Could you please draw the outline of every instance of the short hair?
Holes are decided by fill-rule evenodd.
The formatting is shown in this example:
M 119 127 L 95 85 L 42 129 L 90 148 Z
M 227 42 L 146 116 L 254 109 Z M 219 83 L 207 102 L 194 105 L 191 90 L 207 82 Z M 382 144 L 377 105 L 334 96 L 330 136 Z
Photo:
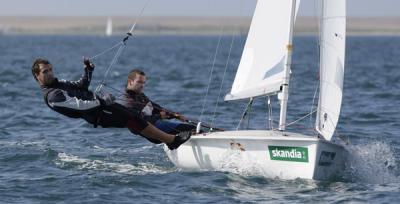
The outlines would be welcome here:
M 38 75 L 40 71 L 40 69 L 39 65 L 42 64 L 48 65 L 51 64 L 47 59 L 41 58 L 36 58 L 32 66 L 32 69 L 31 69 L 33 77 L 34 77 L 37 82 L 39 80 L 36 77 L 37 73 Z
M 126 87 L 128 87 L 129 79 L 131 80 L 135 80 L 136 76 L 139 75 L 146 76 L 144 72 L 139 69 L 134 69 L 129 72 L 127 82 Z
M 144 72 L 142 70 L 138 69 L 134 69 L 130 71 L 128 75 L 128 79 L 134 80 L 138 74 L 139 75 L 146 76 Z

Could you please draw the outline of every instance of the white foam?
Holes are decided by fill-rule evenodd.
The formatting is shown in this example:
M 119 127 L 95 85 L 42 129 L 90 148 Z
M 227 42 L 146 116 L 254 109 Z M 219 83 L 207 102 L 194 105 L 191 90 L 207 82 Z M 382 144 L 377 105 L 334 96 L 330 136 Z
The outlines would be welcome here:
M 248 153 L 249 152 L 241 151 L 236 149 L 232 149 L 225 152 L 220 162 L 220 166 L 218 170 L 237 174 L 245 176 L 261 176 L 270 177 L 267 172 L 264 171 L 262 167 L 263 165 L 263 161 L 259 161 L 255 159 L 256 158 Z
M 350 180 L 354 182 L 360 182 L 378 184 L 395 183 L 400 182 L 400 180 L 396 173 L 398 170 L 395 154 L 391 147 L 388 143 L 380 141 L 365 144 L 353 145 L 348 145 L 349 156 L 347 164 L 346 162 L 345 178 Z
M 167 173 L 171 172 L 167 170 L 150 163 L 139 163 L 137 166 L 130 164 L 107 162 L 100 160 L 95 160 L 80 158 L 77 156 L 64 153 L 59 153 L 58 158 L 55 163 L 59 166 L 63 167 L 69 165 L 76 165 L 76 168 L 83 170 L 89 170 L 110 171 L 125 174 L 142 175 L 150 173 L 155 173 L 160 174 Z

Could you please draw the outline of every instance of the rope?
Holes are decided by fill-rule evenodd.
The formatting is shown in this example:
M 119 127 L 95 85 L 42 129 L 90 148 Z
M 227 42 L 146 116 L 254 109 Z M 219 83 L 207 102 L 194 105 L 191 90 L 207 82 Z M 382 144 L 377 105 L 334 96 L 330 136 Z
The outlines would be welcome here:
M 109 73 L 111 69 L 118 59 L 126 45 L 124 43 L 123 46 L 119 47 L 118 51 L 117 52 L 112 60 L 105 73 L 102 81 L 98 87 L 96 88 L 95 93 L 99 93 L 104 85 L 108 76 Z
M 145 9 L 150 1 L 151 0 L 147 0 L 145 4 L 142 8 L 140 12 L 138 17 L 136 19 L 129 32 L 129 33 L 133 34 L 131 33 L 133 32 L 136 25 L 139 21 Z
M 94 59 L 107 53 L 117 47 L 120 46 L 124 45 L 129 38 L 132 34 L 134 30 L 136 25 L 139 21 L 142 16 L 144 11 L 148 4 L 149 4 L 150 0 L 147 0 L 145 4 L 142 8 L 138 16 L 135 20 L 131 28 L 127 34 L 127 36 L 123 38 L 123 40 L 119 42 L 107 49 L 89 58 L 90 60 L 94 60 Z
M 100 53 L 93 56 L 88 59 L 93 60 L 96 58 L 105 54 L 106 53 L 107 53 L 117 47 L 122 45 L 124 43 L 121 41 L 119 42 L 113 46 L 109 48 L 102 52 L 100 52 Z
M 249 108 L 247 116 L 248 122 L 247 120 L 247 125 L 246 129 L 249 129 L 250 125 L 250 117 L 251 119 L 250 115 L 252 110 L 252 104 Z
M 267 99 L 268 109 L 268 119 L 269 129 L 272 130 L 273 128 L 273 122 L 272 107 L 271 100 L 269 94 L 268 96 L 268 101 Z
M 312 111 L 312 112 L 305 115 L 292 122 L 285 124 L 283 124 L 285 128 L 286 127 L 293 125 L 298 122 L 309 116 L 315 112 L 316 112 L 316 109 Z M 301 126 L 305 128 L 306 129 L 310 129 L 305 127 L 305 126 Z M 272 130 L 276 131 L 279 129 L 274 129 Z M 313 129 L 312 129 L 313 131 L 315 130 Z
M 113 66 L 117 61 L 125 47 L 126 47 L 126 43 L 128 39 L 132 36 L 133 36 L 133 32 L 137 23 L 138 23 L 142 16 L 144 11 L 148 4 L 149 4 L 150 0 L 147 0 L 145 4 L 142 8 L 134 23 L 129 31 L 123 39 L 118 43 L 109 48 L 102 52 L 90 58 L 90 59 L 94 59 L 110 51 L 119 46 L 119 47 L 110 64 L 106 70 L 102 81 L 101 82 L 97 87 L 95 91 L 95 93 L 99 93 L 105 84 L 109 73 Z
M 200 117 L 200 121 L 201 123 L 202 119 L 205 108 L 207 97 L 208 99 L 209 90 L 211 83 L 215 66 L 216 60 L 218 53 L 221 41 L 224 28 L 223 25 L 220 30 L 219 38 L 218 41 L 214 55 L 213 60 L 213 61 L 211 69 L 208 83 L 206 91 L 206 94 L 203 100 L 203 104 L 201 113 Z
M 317 112 L 314 110 L 314 106 L 316 97 L 319 87 L 317 82 L 319 81 L 317 79 L 315 82 L 316 85 L 314 85 L 315 87 L 315 89 L 312 102 L 310 110 L 310 114 L 314 113 L 312 112 Z M 313 128 L 314 126 L 312 121 L 313 117 L 311 115 L 310 120 L 310 127 Z
M 250 98 L 249 102 L 246 107 L 238 124 L 236 128 L 236 130 L 239 130 L 240 126 L 247 114 L 248 110 L 251 106 L 253 102 L 253 98 Z
M 322 1 L 320 5 L 319 2 L 320 1 L 314 1 L 314 8 L 317 24 L 316 38 L 317 43 L 316 44 L 317 55 L 319 60 L 319 66 L 321 66 L 321 54 L 320 50 L 321 42 L 321 38 L 322 36 L 320 35 L 321 31 L 321 20 L 323 17 L 323 13 L 320 8 L 324 7 L 323 6 L 323 2 Z M 320 70 L 319 72 L 320 67 L 317 67 L 317 76 L 315 82 L 315 91 L 313 96 L 312 105 L 311 103 L 310 113 L 312 112 L 314 108 L 315 100 L 317 98 L 317 94 L 319 90 L 319 83 L 318 83 L 320 80 Z M 314 129 L 314 133 L 315 132 L 318 134 L 312 120 L 313 118 L 311 115 L 310 120 L 310 127 Z
M 213 125 L 214 121 L 216 118 L 216 113 L 219 103 L 220 96 L 222 91 L 223 85 L 225 78 L 231 55 L 233 46 L 235 39 L 234 33 L 232 31 L 232 38 L 228 55 L 227 60 L 225 65 L 223 77 L 220 86 L 219 93 L 217 99 L 217 100 L 214 111 L 212 120 L 211 125 Z
M 315 112 L 317 111 L 315 110 L 313 110 L 313 111 L 307 114 L 292 122 L 287 124 L 284 124 L 285 127 L 287 127 L 296 123 L 307 117 L 311 115 Z

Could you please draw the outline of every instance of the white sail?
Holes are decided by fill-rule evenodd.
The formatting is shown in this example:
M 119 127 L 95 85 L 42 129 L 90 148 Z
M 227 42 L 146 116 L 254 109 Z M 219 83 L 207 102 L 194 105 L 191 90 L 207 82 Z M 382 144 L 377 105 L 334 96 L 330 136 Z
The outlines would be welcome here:
M 344 72 L 345 46 L 346 32 L 346 0 L 323 0 L 322 3 L 321 39 L 320 50 L 321 55 L 320 60 L 320 91 L 318 108 L 317 112 L 316 129 L 326 140 L 331 140 L 338 121 L 342 100 L 342 95 Z
M 105 31 L 106 35 L 107 36 L 111 36 L 112 34 L 112 22 L 111 18 L 108 18 L 107 20 L 106 33 Z
M 270 94 L 280 91 L 284 76 L 285 59 L 287 47 L 289 40 L 290 22 L 293 0 L 258 0 L 256 8 L 243 52 L 239 67 L 230 93 L 225 96 L 225 100 L 234 100 Z M 300 0 L 298 0 L 296 5 L 297 11 Z

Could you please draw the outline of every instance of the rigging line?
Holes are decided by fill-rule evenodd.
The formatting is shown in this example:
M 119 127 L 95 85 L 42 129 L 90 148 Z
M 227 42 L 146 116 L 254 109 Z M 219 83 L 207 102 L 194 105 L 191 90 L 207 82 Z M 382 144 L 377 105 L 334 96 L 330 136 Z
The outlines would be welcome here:
M 119 46 L 123 45 L 123 42 L 121 41 L 119 42 L 113 46 L 103 51 L 98 54 L 95 55 L 89 58 L 91 60 L 92 60 L 102 55 L 103 55 L 108 52 Z
M 127 32 L 132 34 L 132 32 L 133 32 L 136 25 L 138 23 L 142 16 L 145 9 L 148 5 L 150 1 L 151 0 L 147 0 L 145 4 L 142 8 L 138 16 L 135 20 L 135 21 L 130 30 L 131 31 Z
M 246 107 L 238 124 L 236 128 L 236 130 L 239 130 L 240 126 L 247 114 L 248 110 L 251 106 L 253 102 L 253 98 L 250 98 L 249 102 Z
M 268 96 L 267 104 L 268 106 L 268 119 L 269 129 L 272 130 L 273 128 L 273 118 L 271 99 L 269 95 Z
M 217 56 L 218 54 L 219 48 L 221 43 L 222 35 L 224 31 L 224 26 L 221 26 L 220 33 L 219 32 L 219 37 L 215 52 L 214 54 L 213 61 L 211 69 L 208 83 L 206 91 L 206 94 L 203 100 L 203 104 L 201 113 L 199 121 L 200 121 L 201 123 L 205 108 L 205 107 L 209 92 L 210 87 L 212 80 L 214 70 Z
M 310 127 L 313 128 L 314 128 L 313 121 L 312 123 L 313 116 L 312 118 L 313 111 L 313 109 L 315 113 L 316 112 L 314 108 L 315 101 L 319 88 L 318 84 L 318 80 L 316 80 L 315 83 L 315 89 L 312 102 L 310 110 L 311 117 L 310 118 Z
M 151 0 L 147 0 L 145 5 L 142 8 L 139 15 L 138 16 L 135 21 L 130 30 L 120 43 L 122 43 L 120 47 L 118 48 L 117 52 L 111 62 L 104 75 L 104 77 L 102 81 L 98 87 L 96 89 L 95 93 L 97 93 L 101 90 L 104 85 L 108 75 L 112 67 L 116 62 L 121 54 L 126 45 L 126 41 L 131 37 L 137 23 L 142 16 L 143 14 L 144 9 L 145 9 L 150 1 Z M 117 45 L 114 46 L 117 46 L 118 44 Z
M 88 58 L 91 60 L 92 60 L 102 55 L 103 55 L 108 52 L 119 46 L 123 45 L 123 42 L 121 41 L 117 43 L 111 47 L 98 54 L 94 55 L 95 56 Z
M 315 110 L 317 109 L 314 110 L 311 112 L 305 115 L 290 123 L 286 124 L 283 125 L 286 127 L 287 127 L 296 123 L 309 116 L 318 110 Z
M 106 71 L 104 75 L 104 77 L 102 81 L 98 87 L 96 89 L 95 93 L 98 93 L 102 88 L 105 83 L 109 73 L 113 65 L 114 65 L 121 54 L 123 49 L 124 49 L 126 45 L 125 44 L 122 46 L 120 46 L 117 52 L 111 62 Z
M 104 87 L 107 87 L 121 94 L 125 94 L 126 93 L 122 91 L 107 84 L 104 84 Z
M 223 85 L 225 78 L 226 74 L 230 59 L 234 42 L 235 41 L 234 30 L 232 33 L 232 38 L 228 55 L 227 60 L 225 65 L 223 77 L 221 82 L 218 96 L 213 115 L 211 124 L 212 126 L 216 117 L 216 112 L 218 108 L 220 96 L 222 91 Z
M 319 35 L 319 31 L 321 31 L 321 23 L 322 13 L 319 8 L 323 6 L 319 4 L 319 1 L 314 1 L 314 7 L 315 17 L 317 22 L 316 39 L 316 48 L 317 56 L 320 61 L 321 57 L 320 49 L 321 41 L 321 35 Z M 310 114 L 313 111 L 315 102 L 319 88 L 319 84 L 318 83 L 320 78 L 319 74 L 320 75 L 319 67 L 317 67 L 317 78 L 315 81 L 315 86 L 314 84 L 315 90 L 310 110 Z M 315 129 L 312 120 L 313 118 L 311 114 L 310 121 L 310 127 L 314 129 Z
M 247 125 L 246 129 L 249 129 L 250 125 L 250 117 L 251 119 L 250 115 L 252 110 L 252 106 L 250 106 L 248 112 L 247 116 L 248 122 L 247 120 Z

